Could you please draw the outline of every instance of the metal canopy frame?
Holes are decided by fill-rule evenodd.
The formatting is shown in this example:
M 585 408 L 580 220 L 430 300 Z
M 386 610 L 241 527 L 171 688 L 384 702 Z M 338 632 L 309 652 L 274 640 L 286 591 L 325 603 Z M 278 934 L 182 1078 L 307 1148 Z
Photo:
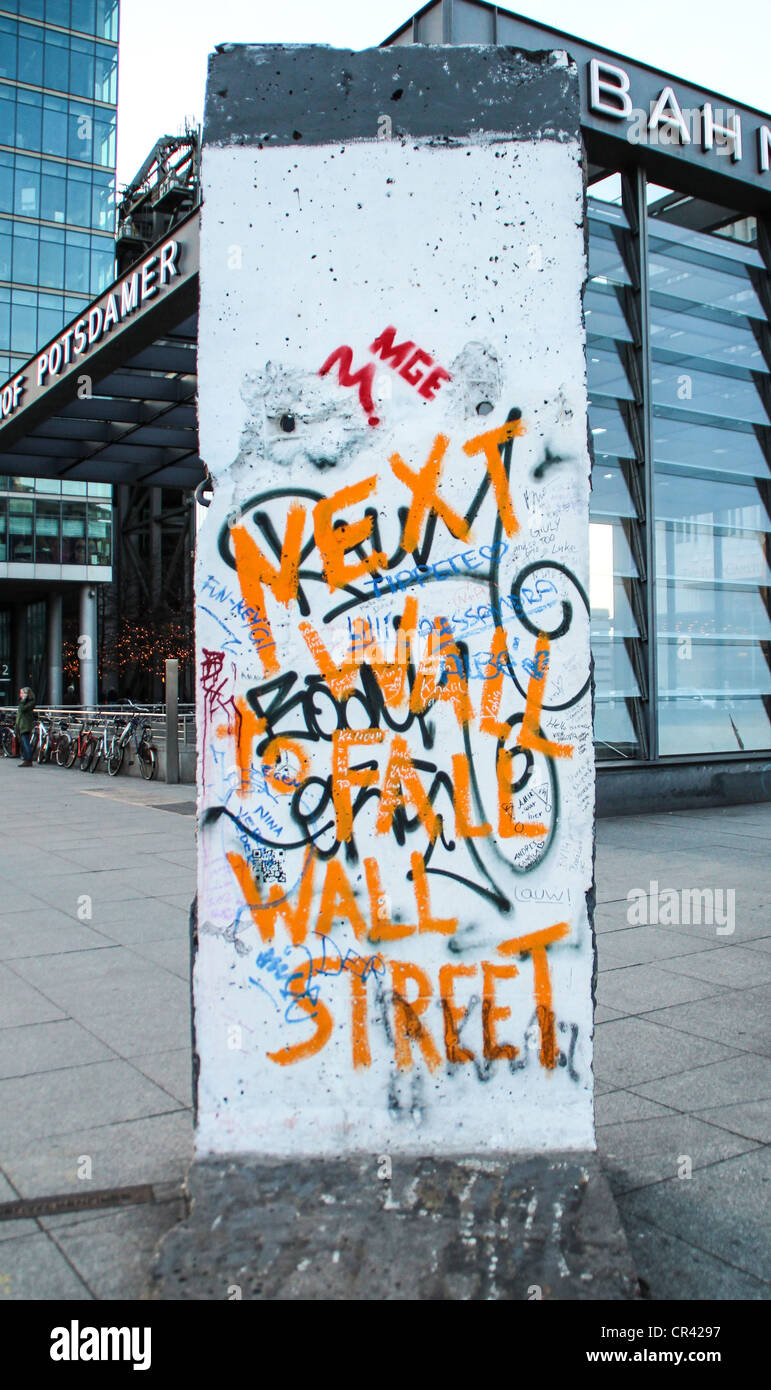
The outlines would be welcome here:
M 0 465 L 4 473 L 49 478 L 194 488 L 204 478 L 204 468 L 199 457 L 195 400 L 197 387 L 196 366 L 197 314 L 151 346 L 152 376 L 147 365 L 148 349 L 123 364 L 121 370 L 92 383 L 94 395 L 69 402 L 8 448 L 0 451 Z

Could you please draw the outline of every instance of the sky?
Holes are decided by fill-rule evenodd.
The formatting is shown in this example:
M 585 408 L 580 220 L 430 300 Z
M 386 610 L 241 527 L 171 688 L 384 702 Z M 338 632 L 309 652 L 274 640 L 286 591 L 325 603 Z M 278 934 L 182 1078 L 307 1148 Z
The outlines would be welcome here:
M 202 119 L 208 53 L 221 42 L 283 43 L 322 43 L 356 49 L 378 45 L 419 7 L 417 0 L 259 0 L 122 0 L 119 81 L 118 186 L 129 182 L 160 135 L 181 133 L 187 116 L 199 123 Z M 745 104 L 767 111 L 771 105 L 768 60 L 771 19 L 770 0 L 691 0 L 679 5 L 672 0 L 649 0 L 623 3 L 611 0 L 514 0 L 504 8 L 649 64 Z

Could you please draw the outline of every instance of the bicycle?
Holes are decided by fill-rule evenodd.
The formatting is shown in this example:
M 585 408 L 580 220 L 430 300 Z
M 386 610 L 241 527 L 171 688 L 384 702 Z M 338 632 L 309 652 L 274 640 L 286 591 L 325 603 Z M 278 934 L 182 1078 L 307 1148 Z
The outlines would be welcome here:
M 68 741 L 68 737 L 66 733 L 67 723 L 63 719 L 56 725 L 52 719 L 46 723 L 46 732 L 38 751 L 38 761 L 55 762 L 60 766 L 64 765 L 60 758 L 60 750 L 63 742 Z
M 67 766 L 67 759 L 69 755 L 71 746 L 71 737 L 68 731 L 69 727 L 69 722 L 65 719 L 61 719 L 58 730 L 55 749 L 55 758 L 58 766 L 63 767 Z
M 39 765 L 49 761 L 52 750 L 52 727 L 50 719 L 39 714 L 31 736 L 31 756 Z
M 86 726 L 85 720 L 81 720 L 80 726 L 72 735 L 68 732 L 64 733 L 57 749 L 57 760 L 61 765 L 71 769 L 77 759 L 81 771 L 86 771 L 94 750 L 96 740 L 92 730 Z
M 106 721 L 99 737 L 94 746 L 90 761 L 87 766 L 87 770 L 93 775 L 97 770 L 100 762 L 104 757 L 109 770 L 110 759 L 117 740 L 117 729 L 123 721 L 116 717 L 111 721 Z M 108 731 L 110 723 L 114 724 L 112 733 L 108 738 Z
M 133 738 L 134 746 L 142 777 L 146 780 L 151 780 L 156 770 L 157 754 L 152 742 L 152 732 L 147 721 L 140 719 L 139 712 L 134 712 L 127 722 L 115 720 L 123 726 L 119 735 L 113 742 L 107 761 L 108 775 L 117 776 L 122 766 L 126 749 Z
M 57 765 L 61 767 L 71 767 L 78 753 L 77 745 L 69 730 L 69 720 L 61 718 L 53 736 L 53 746 L 51 754 L 51 759 L 56 761 Z
M 8 758 L 16 756 L 17 750 L 17 739 L 13 728 L 10 724 L 6 723 L 4 717 L 0 717 L 0 756 Z

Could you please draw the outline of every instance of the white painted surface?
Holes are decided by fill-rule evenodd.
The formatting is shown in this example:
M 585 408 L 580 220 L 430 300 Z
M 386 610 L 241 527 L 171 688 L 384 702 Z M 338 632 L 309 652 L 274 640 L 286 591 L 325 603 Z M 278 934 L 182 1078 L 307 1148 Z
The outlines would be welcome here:
M 592 944 L 584 897 L 591 884 L 594 775 L 589 692 L 589 622 L 579 589 L 588 590 L 588 457 L 580 291 L 585 274 L 580 153 L 577 143 L 480 141 L 447 149 L 377 140 L 338 147 L 205 149 L 199 354 L 201 452 L 215 480 L 215 499 L 197 536 L 200 785 L 199 950 L 195 970 L 196 1030 L 201 1063 L 197 1152 L 338 1153 L 348 1150 L 455 1151 L 592 1147 L 591 1000 Z M 296 797 L 305 812 L 333 781 L 331 731 L 338 719 L 323 681 L 299 624 L 311 625 L 338 666 L 350 661 L 351 621 L 358 618 L 396 660 L 394 618 L 416 599 L 418 624 L 410 659 L 420 661 L 432 621 L 443 619 L 468 652 L 470 719 L 466 733 L 452 701 L 433 702 L 419 722 L 405 703 L 389 710 L 426 790 L 440 777 L 434 807 L 444 826 L 427 866 L 431 917 L 456 921 L 455 928 L 375 941 L 364 860 L 375 860 L 390 921 L 418 925 L 410 854 L 426 857 L 431 841 L 423 822 L 400 837 L 375 830 L 395 730 L 365 705 L 361 672 L 345 708 L 351 727 L 383 729 L 383 742 L 351 750 L 350 762 L 375 768 L 379 792 L 354 814 L 355 857 L 341 848 L 324 860 L 335 841 L 334 798 L 308 827 L 321 854 L 310 857 L 288 796 L 263 771 L 264 746 L 271 731 L 248 739 L 246 779 L 238 769 L 236 708 L 266 710 L 279 686 L 264 664 L 274 661 L 285 699 L 304 698 L 274 719 L 273 733 L 295 740 L 280 760 L 281 777 L 320 779 Z M 525 432 L 511 444 L 510 495 L 519 530 L 506 536 L 491 485 L 464 539 L 438 519 L 423 572 L 409 555 L 393 563 L 387 579 L 330 591 L 313 541 L 316 500 L 373 478 L 372 492 L 335 513 L 355 525 L 374 507 L 381 535 L 344 556 L 348 565 L 378 549 L 394 557 L 412 494 L 388 461 L 396 452 L 414 474 L 424 467 L 438 434 L 448 437 L 437 493 L 460 516 L 488 475 L 483 454 L 468 456 L 463 443 L 503 425 L 511 408 L 520 409 Z M 500 720 L 523 716 L 528 691 L 563 709 L 541 714 L 541 733 L 573 753 L 553 758 L 535 750 L 528 782 L 513 798 L 513 825 L 544 821 L 546 837 L 501 836 L 495 736 L 479 729 L 495 627 L 487 575 L 497 537 L 507 656 L 501 657 Z M 232 555 L 231 519 L 253 563 L 257 547 L 277 566 L 259 519 L 269 518 L 280 544 L 291 500 L 305 507 L 301 587 L 308 609 L 263 587 L 273 646 L 259 650 L 250 631 L 248 575 L 223 561 L 219 543 Z M 370 350 L 388 324 L 450 373 L 429 401 Z M 548 1019 L 536 1016 L 533 956 L 507 954 L 500 945 L 566 921 L 570 931 L 546 950 L 558 1049 L 549 1061 Z M 272 880 L 293 906 L 312 871 L 306 942 L 294 945 L 280 916 L 272 944 L 260 940 Z M 431 1042 L 404 1038 L 406 1012 L 392 996 L 405 962 L 421 971 L 431 992 L 420 1020 Z M 487 835 L 459 838 L 456 756 L 470 752 Z M 338 916 L 324 940 L 318 933 L 322 883 L 342 865 L 364 925 Z M 353 373 L 375 362 L 373 426 L 356 390 L 319 369 L 342 344 L 351 348 Z M 518 967 L 517 977 L 495 977 L 493 1034 L 518 1055 L 484 1059 L 481 963 Z M 552 643 L 543 687 L 544 660 L 508 598 L 516 575 L 531 564 L 521 611 L 548 633 L 560 627 L 565 599 L 573 612 L 567 631 Z M 474 1059 L 449 1061 L 438 973 L 447 965 L 474 968 L 453 978 L 459 1042 Z M 354 1067 L 352 974 L 367 969 L 366 1038 Z M 270 1058 L 313 1038 L 329 1017 L 329 1037 L 315 1054 L 283 1065 Z M 513 750 L 523 726 L 518 718 L 504 744 Z M 516 779 L 530 756 L 520 751 L 512 764 Z M 245 860 L 240 883 L 227 854 Z

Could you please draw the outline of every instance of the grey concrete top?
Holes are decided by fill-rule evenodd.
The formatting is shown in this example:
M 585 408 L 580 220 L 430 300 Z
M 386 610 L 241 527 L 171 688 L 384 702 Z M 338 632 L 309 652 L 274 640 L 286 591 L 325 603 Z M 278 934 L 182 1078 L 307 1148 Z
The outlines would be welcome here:
M 564 53 L 529 53 L 502 46 L 425 46 L 357 51 L 314 45 L 226 45 L 210 55 L 204 121 L 204 143 L 222 145 L 278 145 L 378 138 L 383 116 L 390 117 L 389 137 L 463 139 L 474 133 L 495 133 L 509 139 L 550 138 L 562 141 L 579 138 L 579 95 L 577 70 Z

